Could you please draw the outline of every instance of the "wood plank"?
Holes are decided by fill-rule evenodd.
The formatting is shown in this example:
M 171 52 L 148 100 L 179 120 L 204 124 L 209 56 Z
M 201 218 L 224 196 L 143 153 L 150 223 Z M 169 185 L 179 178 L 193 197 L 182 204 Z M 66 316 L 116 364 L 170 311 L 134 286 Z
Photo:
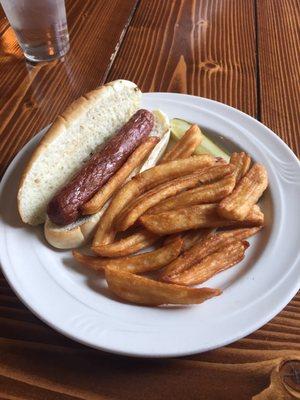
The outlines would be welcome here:
M 123 43 L 110 72 L 107 80 L 122 78 L 130 79 L 137 83 L 143 91 L 168 91 L 193 94 L 221 101 L 238 108 L 255 117 L 257 108 L 256 97 L 256 76 L 254 6 L 253 2 L 240 0 L 235 1 L 219 0 L 206 1 L 192 0 L 175 1 L 169 0 L 141 0 L 139 7 L 131 23 Z
M 1 37 L 4 31 L 8 28 L 9 24 L 7 18 L 5 16 L 3 9 L 0 3 L 0 44 L 1 42 Z M 2 45 L 0 48 L 0 53 L 2 57 Z
M 0 37 L 1 45 L 0 94 L 0 175 L 13 157 L 24 145 L 27 141 L 49 123 L 76 98 L 100 85 L 104 80 L 111 61 L 130 20 L 137 0 L 112 0 L 108 2 L 104 0 L 95 1 L 67 0 L 67 9 L 71 48 L 64 60 L 60 60 L 49 63 L 40 63 L 36 65 L 26 63 L 20 49 L 17 44 L 15 36 L 11 27 L 7 27 Z M 6 23 L 2 13 L 2 20 L 5 27 Z
M 93 350 L 62 349 L 58 346 L 38 344 L 0 339 L 0 353 L 2 358 L 0 365 L 0 379 L 7 393 L 21 399 L 26 399 L 27 391 L 39 399 L 43 399 L 42 394 L 48 392 L 49 399 L 63 399 L 67 396 L 88 400 L 93 399 L 163 399 L 177 399 L 184 400 L 197 399 L 201 400 L 214 399 L 230 400 L 234 399 L 248 400 L 266 388 L 270 383 L 270 372 L 275 372 L 281 359 L 288 359 L 291 353 L 287 351 L 280 351 L 280 360 L 277 352 L 260 351 L 258 355 L 259 362 L 245 358 L 245 352 L 239 354 L 234 362 L 233 349 L 226 349 L 226 353 L 220 349 L 219 361 L 202 361 L 191 358 L 187 359 L 159 360 L 143 360 L 104 354 Z M 280 395 L 285 392 L 274 385 Z M 273 399 L 290 397 L 276 397 L 276 391 Z M 299 352 L 292 357 L 300 357 Z
M 299 32 L 300 4 L 298 0 L 283 0 L 279 1 L 263 0 L 257 1 L 259 74 L 260 82 L 261 121 L 277 133 L 293 150 L 300 157 L 300 138 L 299 134 L 300 118 L 299 108 L 300 100 L 300 67 Z

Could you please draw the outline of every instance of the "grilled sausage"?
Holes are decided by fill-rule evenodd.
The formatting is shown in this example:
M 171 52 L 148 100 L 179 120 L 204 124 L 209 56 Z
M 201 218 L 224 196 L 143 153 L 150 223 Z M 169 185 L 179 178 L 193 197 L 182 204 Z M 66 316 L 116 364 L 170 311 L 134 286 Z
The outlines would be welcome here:
M 76 221 L 80 215 L 80 207 L 90 199 L 109 179 L 124 163 L 133 151 L 145 140 L 152 130 L 154 123 L 154 118 L 152 113 L 146 110 L 138 110 L 124 126 L 110 139 L 106 143 L 103 148 L 93 155 L 80 171 L 76 173 L 67 185 L 58 191 L 48 205 L 47 213 L 51 221 L 58 225 L 66 225 Z

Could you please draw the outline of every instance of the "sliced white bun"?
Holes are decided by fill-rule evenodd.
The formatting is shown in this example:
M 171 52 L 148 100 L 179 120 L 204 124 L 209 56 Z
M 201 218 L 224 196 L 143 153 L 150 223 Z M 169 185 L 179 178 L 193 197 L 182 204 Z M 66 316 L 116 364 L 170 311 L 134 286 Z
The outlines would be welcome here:
M 99 212 L 93 215 L 88 216 L 81 218 L 74 223 L 62 227 L 52 223 L 48 217 L 46 217 L 46 221 L 44 225 L 44 234 L 46 239 L 48 243 L 55 247 L 59 249 L 70 249 L 80 247 L 89 241 L 92 237 L 100 219 L 106 208 L 105 205 Z
M 43 138 L 35 150 L 22 176 L 18 193 L 18 205 L 19 213 L 23 222 L 33 225 L 42 224 L 46 218 L 46 207 L 57 190 L 64 185 L 96 148 L 128 121 L 132 114 L 140 108 L 141 92 L 134 83 L 124 80 L 118 80 L 107 84 L 83 96 L 70 105 L 62 115 L 58 116 L 52 126 Z
M 44 227 L 44 232 L 46 240 L 53 246 L 60 249 L 66 249 L 77 248 L 83 245 L 89 241 L 93 235 L 96 228 L 101 217 L 108 205 L 108 201 L 105 206 L 96 214 L 82 218 L 74 223 L 63 227 L 53 224 L 47 217 Z M 162 155 L 168 144 L 170 136 L 170 126 L 168 117 L 162 111 L 157 110 L 153 112 L 155 119 L 155 123 L 152 131 L 149 135 L 161 137 L 161 139 L 154 148 L 147 159 L 139 170 L 134 172 L 143 171 L 154 166 Z
M 151 135 L 160 137 L 161 139 L 154 148 L 142 166 L 137 172 L 142 172 L 156 165 L 158 161 L 162 156 L 166 149 L 170 139 L 170 122 L 168 116 L 160 110 L 154 110 L 153 113 L 155 118 L 155 122 L 154 127 L 151 133 Z

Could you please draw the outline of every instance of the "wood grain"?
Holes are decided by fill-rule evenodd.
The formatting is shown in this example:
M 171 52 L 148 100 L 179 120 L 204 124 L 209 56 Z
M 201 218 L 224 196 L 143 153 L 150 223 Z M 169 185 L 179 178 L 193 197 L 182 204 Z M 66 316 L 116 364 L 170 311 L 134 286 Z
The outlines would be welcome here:
M 234 399 L 247 400 L 265 391 L 273 393 L 271 399 L 292 399 L 291 390 L 297 383 L 297 375 L 284 372 L 284 378 L 289 386 L 288 390 L 282 387 L 282 379 L 277 379 L 281 366 L 286 362 L 300 360 L 300 351 L 288 349 L 269 349 L 267 344 L 258 348 L 244 349 L 239 343 L 197 356 L 168 360 L 141 360 L 105 354 L 77 344 L 73 347 L 68 344 L 51 342 L 48 336 L 43 339 L 36 336 L 36 331 L 33 327 L 31 339 L 25 337 L 16 339 L 1 337 L 0 342 L 0 392 L 4 399 L 13 396 L 19 399 L 69 399 L 138 399 L 142 398 L 149 399 L 215 399 L 230 400 Z M 275 384 L 270 386 L 270 375 Z M 270 397 L 257 397 L 264 399 Z
M 277 132 L 299 155 L 300 139 L 298 134 L 299 64 L 297 49 L 297 18 L 300 4 L 295 0 L 260 0 L 252 1 L 234 0 L 139 0 L 84 1 L 68 0 L 67 5 L 71 38 L 71 50 L 65 61 L 33 66 L 25 64 L 12 32 L 0 11 L 0 165 L 3 171 L 15 153 L 39 130 L 53 120 L 56 114 L 75 98 L 106 80 L 125 78 L 134 80 L 146 91 L 174 91 L 199 95 L 222 101 L 257 117 Z M 228 346 L 206 353 L 178 359 L 156 360 L 142 360 L 116 356 L 90 349 L 60 335 L 35 317 L 16 297 L 0 272 L 0 398 L 14 400 L 126 399 L 235 400 L 270 400 L 299 398 L 300 370 L 300 293 L 296 296 L 280 314 L 256 332 Z
M 254 3 L 250 1 L 236 0 L 237 1 L 219 0 L 204 1 L 188 0 L 177 1 L 169 0 L 141 0 L 140 4 L 130 25 L 119 53 L 108 76 L 108 80 L 119 78 L 126 78 L 134 81 L 145 91 L 168 91 L 193 94 L 221 101 L 238 108 L 255 117 L 257 111 L 256 92 L 255 26 L 254 21 Z
M 257 33 L 258 43 L 259 71 L 260 75 L 259 83 L 260 87 L 260 115 L 261 121 L 281 136 L 284 141 L 289 145 L 298 156 L 300 156 L 300 142 L 299 137 L 300 115 L 299 109 L 300 99 L 300 69 L 299 34 L 300 4 L 298 0 L 273 1 L 267 0 L 257 0 L 258 35 Z
M 0 176 L 13 157 L 33 135 L 53 121 L 56 115 L 76 98 L 100 85 L 106 77 L 107 72 L 121 42 L 135 7 L 137 0 L 112 0 L 108 2 L 104 0 L 93 1 L 69 0 L 66 4 L 71 48 L 64 60 L 60 60 L 49 63 L 41 63 L 34 65 L 26 62 L 18 45 L 13 31 L 2 15 L 0 27 L 2 31 L 0 38 L 1 58 L 0 69 Z
M 6 31 L 9 25 L 7 18 L 6 18 L 3 10 L 0 4 L 0 37 Z M 0 49 L 1 55 L 2 56 L 2 49 Z M 2 62 L 2 58 L 0 59 Z

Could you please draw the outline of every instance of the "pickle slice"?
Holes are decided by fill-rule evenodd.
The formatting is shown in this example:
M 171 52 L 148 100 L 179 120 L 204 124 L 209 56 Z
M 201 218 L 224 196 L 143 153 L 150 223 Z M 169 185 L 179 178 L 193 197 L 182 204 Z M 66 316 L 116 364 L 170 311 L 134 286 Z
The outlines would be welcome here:
M 208 138 L 203 133 L 200 128 L 200 130 L 202 137 L 202 141 L 200 145 L 196 149 L 194 154 L 211 154 L 216 157 L 222 157 L 226 162 L 230 162 L 230 157 L 227 153 Z M 179 140 L 183 135 L 189 128 L 191 124 L 184 120 L 175 118 L 170 121 L 172 136 L 175 140 Z

